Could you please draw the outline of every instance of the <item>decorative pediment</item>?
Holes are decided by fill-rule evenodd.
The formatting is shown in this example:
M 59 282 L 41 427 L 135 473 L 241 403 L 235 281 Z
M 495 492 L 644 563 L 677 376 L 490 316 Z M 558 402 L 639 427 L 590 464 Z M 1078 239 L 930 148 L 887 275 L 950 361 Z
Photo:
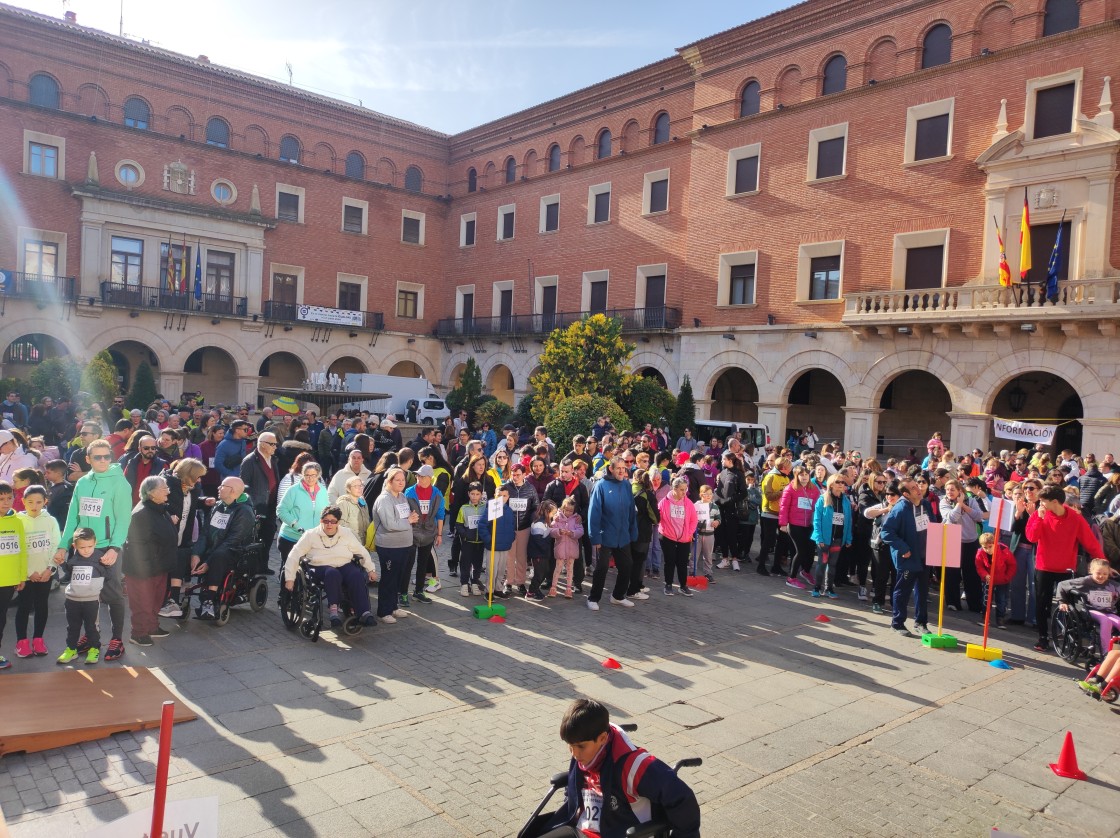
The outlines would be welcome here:
M 1072 151 L 1099 152 L 1103 151 L 1114 152 L 1116 146 L 1120 144 L 1120 132 L 1080 116 L 1075 122 L 1075 129 L 1072 133 L 1055 138 L 1027 141 L 1023 129 L 1011 132 L 994 142 L 976 160 L 977 166 L 984 170 L 998 164 L 1020 163 L 1029 160 L 1043 159 L 1050 156 L 1067 155 Z

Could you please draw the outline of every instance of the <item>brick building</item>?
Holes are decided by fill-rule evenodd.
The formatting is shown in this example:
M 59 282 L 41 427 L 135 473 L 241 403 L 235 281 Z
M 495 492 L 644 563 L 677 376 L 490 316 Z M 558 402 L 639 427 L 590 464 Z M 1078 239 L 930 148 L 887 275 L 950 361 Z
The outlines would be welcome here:
M 634 367 L 674 388 L 689 374 L 703 416 L 765 422 L 776 435 L 805 424 L 865 451 L 902 451 L 940 429 L 956 451 L 1007 444 L 992 438 L 990 416 L 1064 420 L 1058 441 L 1100 453 L 1120 447 L 1115 336 L 1120 307 L 1120 236 L 1115 236 L 1117 148 L 1109 82 L 1120 48 L 1118 0 L 959 0 L 935 2 L 810 1 L 680 48 L 672 57 L 454 136 L 63 21 L 0 5 L 0 268 L 6 275 L 0 334 L 7 376 L 55 352 L 84 357 L 108 347 L 126 380 L 141 359 L 153 361 L 166 396 L 200 388 L 214 401 L 255 401 L 259 385 L 295 385 L 311 371 L 419 373 L 448 388 L 473 354 L 490 391 L 510 402 L 524 394 L 544 334 L 585 311 L 613 311 L 637 345 Z M 997 222 L 1015 274 L 1024 195 L 1031 210 L 1034 293 L 999 288 Z M 1059 300 L 1044 304 L 1038 292 L 1058 229 L 1065 242 Z

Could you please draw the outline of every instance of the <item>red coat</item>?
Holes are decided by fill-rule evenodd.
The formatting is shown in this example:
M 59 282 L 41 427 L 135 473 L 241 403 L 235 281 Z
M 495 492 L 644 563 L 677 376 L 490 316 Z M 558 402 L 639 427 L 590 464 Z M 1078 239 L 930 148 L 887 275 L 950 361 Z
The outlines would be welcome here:
M 990 565 L 994 563 L 994 573 L 992 573 L 995 585 L 1004 585 L 1010 583 L 1017 570 L 1017 563 L 1013 554 L 1007 546 L 997 541 L 995 545 L 995 551 L 994 556 L 990 556 L 982 549 L 978 549 L 975 559 L 976 569 L 982 581 L 990 574 Z

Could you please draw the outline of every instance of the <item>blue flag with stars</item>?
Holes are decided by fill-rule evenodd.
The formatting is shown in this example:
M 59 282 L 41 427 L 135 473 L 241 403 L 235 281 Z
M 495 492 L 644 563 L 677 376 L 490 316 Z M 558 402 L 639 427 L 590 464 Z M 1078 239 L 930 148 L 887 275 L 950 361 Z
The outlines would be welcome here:
M 1046 297 L 1051 303 L 1056 303 L 1059 298 L 1058 284 L 1059 280 L 1059 273 L 1062 257 L 1062 232 L 1064 224 L 1060 223 L 1053 248 L 1050 255 L 1047 272 Z

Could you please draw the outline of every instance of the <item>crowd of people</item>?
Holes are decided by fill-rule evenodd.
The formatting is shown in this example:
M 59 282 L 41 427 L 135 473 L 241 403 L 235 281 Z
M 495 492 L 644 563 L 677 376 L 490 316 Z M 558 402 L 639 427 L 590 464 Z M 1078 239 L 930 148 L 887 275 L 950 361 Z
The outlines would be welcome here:
M 692 578 L 718 583 L 718 573 L 753 570 L 807 596 L 837 599 L 846 588 L 875 615 L 890 612 L 890 626 L 901 635 L 914 632 L 929 633 L 927 602 L 932 569 L 927 563 L 925 532 L 931 522 L 962 526 L 962 566 L 945 570 L 946 607 L 982 617 L 992 585 L 993 627 L 1024 626 L 1037 632 L 1037 650 L 1048 649 L 1051 605 L 1059 582 L 1087 573 L 1093 559 L 1120 570 L 1120 467 L 1113 458 L 1034 449 L 953 453 L 936 434 L 921 457 L 878 460 L 821 440 L 810 430 L 784 445 L 758 448 L 734 435 L 704 444 L 684 428 L 674 444 L 663 427 L 619 432 L 605 416 L 572 440 L 552 440 L 546 428 L 472 428 L 466 411 L 405 441 L 393 417 L 264 411 L 252 422 L 248 408 L 207 409 L 196 397 L 129 410 L 119 398 L 106 408 L 45 399 L 29 410 L 10 392 L 0 414 L 0 639 L 9 605 L 16 600 L 16 657 L 44 656 L 49 593 L 58 582 L 64 589 L 68 636 L 59 662 L 117 660 L 124 655 L 126 602 L 132 643 L 145 647 L 168 634 L 159 617 L 178 618 L 191 603 L 183 591 L 196 580 L 199 619 L 216 619 L 218 589 L 240 550 L 257 540 L 265 545 L 253 573 L 280 576 L 289 591 L 301 565 L 324 584 L 331 626 L 342 625 L 346 605 L 364 626 L 401 621 L 443 588 L 436 550 L 449 539 L 448 574 L 464 597 L 582 600 L 597 612 L 614 568 L 607 603 L 629 610 L 654 595 L 692 597 Z M 991 511 L 997 503 L 1010 506 L 1010 525 L 993 532 Z M 108 605 L 110 633 L 102 650 L 98 605 Z M 1120 587 L 1105 611 L 1115 613 Z M 280 562 L 268 565 L 273 544 Z

